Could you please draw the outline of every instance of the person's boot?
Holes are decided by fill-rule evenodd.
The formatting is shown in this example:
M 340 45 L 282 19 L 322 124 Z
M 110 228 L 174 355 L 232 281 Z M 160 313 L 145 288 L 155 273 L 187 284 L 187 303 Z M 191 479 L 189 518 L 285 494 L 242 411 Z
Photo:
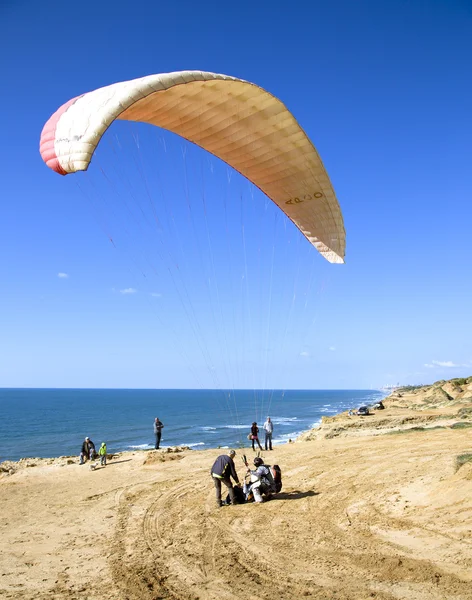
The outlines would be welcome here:
M 257 503 L 262 503 L 263 501 L 263 499 L 260 491 L 259 488 L 253 488 L 254 501 Z

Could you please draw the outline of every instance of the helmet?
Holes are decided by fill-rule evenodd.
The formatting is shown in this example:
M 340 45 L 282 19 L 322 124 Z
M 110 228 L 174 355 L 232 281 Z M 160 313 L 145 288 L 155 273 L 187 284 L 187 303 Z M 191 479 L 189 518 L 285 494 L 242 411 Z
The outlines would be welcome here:
M 258 457 L 256 457 L 253 462 L 256 467 L 263 465 L 263 461 L 262 458 Z

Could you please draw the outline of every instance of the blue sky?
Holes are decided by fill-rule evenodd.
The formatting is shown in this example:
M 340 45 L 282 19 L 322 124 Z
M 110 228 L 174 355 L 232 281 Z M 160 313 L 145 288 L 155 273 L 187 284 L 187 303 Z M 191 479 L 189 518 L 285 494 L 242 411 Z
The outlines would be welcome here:
M 118 387 L 373 388 L 389 383 L 419 383 L 472 374 L 471 261 L 471 113 L 472 7 L 469 1 L 246 2 L 230 3 L 84 1 L 80 3 L 17 1 L 0 6 L 0 51 L 4 92 L 0 98 L 3 143 L 1 147 L 0 217 L 0 387 Z M 108 131 L 87 174 L 61 178 L 45 167 L 38 153 L 40 131 L 48 117 L 66 100 L 97 87 L 150 74 L 188 69 L 214 71 L 254 82 L 282 99 L 315 144 L 333 182 L 344 216 L 347 235 L 346 265 L 331 265 L 322 259 L 248 182 L 192 146 L 154 128 L 118 123 Z M 144 182 L 149 182 L 163 219 L 159 229 L 133 230 L 122 198 L 145 196 Z

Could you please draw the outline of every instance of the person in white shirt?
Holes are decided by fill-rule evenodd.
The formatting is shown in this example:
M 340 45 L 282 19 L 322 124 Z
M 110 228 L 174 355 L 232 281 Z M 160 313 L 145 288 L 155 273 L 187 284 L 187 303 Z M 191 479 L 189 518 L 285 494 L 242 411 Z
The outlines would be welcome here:
M 264 424 L 263 428 L 265 432 L 265 450 L 272 450 L 272 440 L 273 428 L 273 424 L 269 416 L 267 419 Z

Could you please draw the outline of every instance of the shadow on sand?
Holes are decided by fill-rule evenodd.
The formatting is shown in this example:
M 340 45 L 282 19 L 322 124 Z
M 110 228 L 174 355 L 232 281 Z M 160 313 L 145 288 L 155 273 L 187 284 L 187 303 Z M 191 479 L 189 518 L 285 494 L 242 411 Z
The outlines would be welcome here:
M 305 492 L 297 491 L 298 490 L 291 492 L 281 492 L 272 497 L 272 500 L 294 500 L 309 497 L 316 496 L 320 494 L 320 492 L 316 492 L 311 490 Z

